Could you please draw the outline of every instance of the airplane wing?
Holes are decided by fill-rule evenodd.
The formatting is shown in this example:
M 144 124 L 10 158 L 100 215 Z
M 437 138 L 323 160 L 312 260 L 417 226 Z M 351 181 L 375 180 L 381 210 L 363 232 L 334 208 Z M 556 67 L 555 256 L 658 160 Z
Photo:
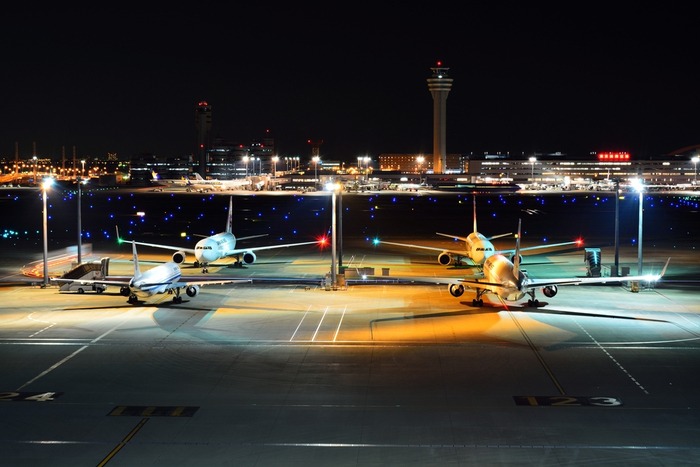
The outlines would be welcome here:
M 191 248 L 182 247 L 159 244 L 140 242 L 132 241 L 128 242 L 138 245 L 153 247 L 157 248 L 166 249 L 174 251 L 182 251 L 193 255 L 195 254 L 195 250 Z M 116 234 L 118 243 L 123 243 L 124 241 L 119 234 L 118 225 L 116 228 Z
M 233 284 L 248 283 L 252 283 L 252 279 L 228 278 L 222 278 L 218 279 L 214 278 L 208 279 L 195 279 L 183 281 L 181 280 L 177 282 L 172 284 L 172 288 L 178 287 L 199 286 L 222 284 Z
M 90 285 L 95 284 L 108 286 L 109 285 L 116 286 L 120 286 L 129 285 L 131 277 L 120 280 L 111 279 L 80 279 L 50 278 L 50 281 L 54 282 L 63 283 L 74 283 L 79 284 Z
M 298 246 L 316 244 L 320 243 L 317 241 L 309 241 L 305 242 L 286 244 L 282 244 L 263 246 L 253 247 L 241 249 L 235 249 L 228 252 L 227 256 L 239 254 L 247 252 L 255 252 L 264 250 L 268 250 L 280 248 L 284 248 Z
M 466 242 L 467 238 L 455 235 L 437 232 L 435 234 Z M 500 234 L 489 237 L 486 238 L 489 240 L 491 240 L 508 236 L 512 235 L 512 233 L 506 233 L 504 234 Z
M 137 245 L 147 246 L 152 247 L 171 250 L 174 251 L 182 251 L 193 255 L 195 254 L 195 250 L 191 248 L 182 247 L 159 244 L 132 241 Z M 121 243 L 122 239 L 118 237 L 118 239 Z
M 522 289 L 529 289 L 548 286 L 594 284 L 616 283 L 623 282 L 655 282 L 661 279 L 665 271 L 665 267 L 661 274 L 653 274 L 632 276 L 610 277 L 590 277 L 572 278 L 550 279 L 528 279 L 522 283 Z
M 558 247 L 572 245 L 579 245 L 582 243 L 579 241 L 573 241 L 569 242 L 566 242 L 550 244 L 543 244 L 534 246 L 526 247 L 521 247 L 520 250 L 521 252 L 526 251 L 530 251 Z M 506 250 L 499 250 L 495 251 L 495 254 L 500 254 L 505 256 L 509 256 L 515 254 L 515 249 L 508 249 Z
M 267 234 L 261 234 L 257 235 L 242 237 L 237 237 L 237 241 L 247 240 L 250 239 L 262 237 L 269 235 Z
M 455 250 L 429 246 L 412 244 L 407 244 L 394 242 L 382 241 L 377 242 L 379 243 L 403 247 L 414 248 L 443 253 L 443 252 L 458 256 L 465 259 L 469 260 L 470 264 L 474 265 L 468 255 L 466 250 Z

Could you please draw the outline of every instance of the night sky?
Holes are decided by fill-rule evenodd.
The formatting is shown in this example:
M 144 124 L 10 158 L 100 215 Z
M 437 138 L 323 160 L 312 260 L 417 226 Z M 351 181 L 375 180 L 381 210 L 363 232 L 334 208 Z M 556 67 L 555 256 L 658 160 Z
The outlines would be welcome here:
M 59 155 L 63 146 L 70 157 L 74 145 L 80 158 L 116 152 L 122 158 L 141 153 L 180 156 L 193 152 L 195 143 L 194 110 L 198 102 L 205 99 L 213 108 L 213 135 L 244 144 L 263 137 L 267 130 L 275 138 L 279 155 L 311 155 L 307 139 L 322 139 L 321 156 L 325 159 L 352 161 L 363 154 L 432 152 L 432 99 L 425 82 L 437 60 L 442 60 L 455 82 L 447 100 L 447 147 L 449 153 L 545 153 L 559 151 L 582 158 L 592 151 L 627 150 L 636 158 L 648 158 L 700 143 L 700 24 L 692 7 L 668 3 L 649 9 L 631 3 L 625 7 L 587 2 L 542 6 L 470 6 L 467 2 L 439 9 L 439 3 L 332 4 L 286 7 L 259 1 L 254 8 L 229 4 L 224 6 L 193 3 L 159 9 L 115 3 L 70 10 L 54 5 L 21 11 L 5 9 L 0 30 L 3 64 L 0 74 L 0 100 L 3 116 L 0 128 L 0 156 L 13 157 L 17 141 L 22 159 L 32 155 L 32 142 L 36 142 L 38 155 Z

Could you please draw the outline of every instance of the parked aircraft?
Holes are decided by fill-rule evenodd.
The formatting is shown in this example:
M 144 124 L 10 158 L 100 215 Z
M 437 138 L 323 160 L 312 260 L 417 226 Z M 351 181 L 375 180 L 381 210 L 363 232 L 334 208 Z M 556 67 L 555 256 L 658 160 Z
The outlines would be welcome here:
M 465 249 L 447 249 L 422 245 L 400 243 L 385 241 L 377 241 L 377 243 L 439 252 L 437 259 L 438 263 L 445 266 L 454 262 L 457 265 L 463 265 L 462 260 L 467 259 L 471 266 L 479 266 L 483 265 L 486 259 L 495 254 L 511 256 L 511 262 L 515 249 L 503 250 L 496 250 L 491 240 L 512 235 L 513 232 L 487 237 L 477 231 L 476 204 L 476 199 L 474 196 L 473 201 L 473 232 L 466 237 L 437 232 L 435 234 L 456 239 L 465 242 Z M 583 243 L 580 241 L 567 242 L 551 244 L 545 244 L 522 248 L 519 250 L 522 252 L 565 246 L 575 245 L 579 246 Z
M 251 185 L 251 180 L 247 179 L 217 180 L 219 179 L 204 179 L 198 172 L 194 172 L 191 177 L 186 177 L 186 186 L 187 191 L 194 191 L 192 190 L 203 192 L 239 189 L 243 187 L 247 187 Z
M 182 280 L 180 267 L 174 262 L 168 262 L 157 266 L 141 273 L 135 242 L 132 242 L 134 269 L 133 277 L 121 279 L 81 279 L 59 278 L 50 279 L 55 282 L 79 284 L 94 286 L 119 286 L 121 295 L 128 297 L 128 303 L 137 304 L 140 299 L 144 300 L 156 294 L 169 293 L 174 293 L 173 303 L 178 304 L 182 302 L 180 294 L 182 288 L 189 297 L 197 296 L 200 286 L 216 284 L 251 283 L 251 279 L 202 279 Z
M 178 179 L 162 179 L 157 176 L 159 175 L 154 172 L 153 183 L 160 187 L 182 187 L 189 191 L 195 191 L 204 192 L 230 190 L 246 187 L 251 185 L 251 180 L 247 179 L 217 180 L 219 179 L 204 179 L 198 172 L 193 172 L 191 176 L 186 175 Z
M 520 266 L 520 221 L 519 221 L 515 252 L 514 261 L 501 254 L 495 254 L 488 257 L 483 264 L 483 277 L 439 279 L 431 282 L 440 283 L 449 282 L 448 291 L 454 297 L 461 297 L 467 288 L 475 290 L 476 296 L 472 302 L 473 306 L 483 306 L 482 296 L 486 293 L 494 294 L 502 301 L 517 301 L 529 294 L 528 306 L 539 306 L 539 302 L 535 296 L 536 289 L 540 287 L 545 297 L 552 298 L 558 293 L 558 286 L 569 285 L 609 283 L 616 282 L 657 282 L 664 274 L 670 260 L 670 257 L 660 274 L 617 277 L 581 277 L 549 279 L 539 279 L 531 278 Z
M 232 231 L 232 197 L 231 195 L 228 213 L 228 217 L 225 231 L 210 236 L 206 236 L 197 242 L 194 249 L 159 244 L 140 242 L 133 242 L 138 245 L 171 250 L 175 251 L 172 256 L 172 262 L 179 264 L 185 263 L 187 254 L 195 255 L 194 267 L 202 267 L 202 273 L 207 273 L 209 264 L 226 257 L 235 257 L 236 261 L 233 266 L 241 267 L 245 264 L 252 264 L 257 260 L 256 252 L 266 250 L 314 244 L 320 241 L 313 241 L 242 248 L 236 248 L 236 240 L 245 240 L 265 236 L 267 234 L 236 238 Z M 120 236 L 117 228 L 117 236 L 119 242 L 125 241 Z

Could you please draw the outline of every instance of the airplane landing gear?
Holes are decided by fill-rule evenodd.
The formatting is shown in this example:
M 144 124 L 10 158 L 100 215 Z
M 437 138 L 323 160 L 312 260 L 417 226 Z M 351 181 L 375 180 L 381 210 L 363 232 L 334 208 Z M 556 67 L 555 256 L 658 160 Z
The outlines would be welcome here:
M 533 290 L 527 291 L 531 298 L 528 301 L 528 305 L 534 307 L 535 307 L 539 306 L 539 302 L 535 297 L 535 291 Z

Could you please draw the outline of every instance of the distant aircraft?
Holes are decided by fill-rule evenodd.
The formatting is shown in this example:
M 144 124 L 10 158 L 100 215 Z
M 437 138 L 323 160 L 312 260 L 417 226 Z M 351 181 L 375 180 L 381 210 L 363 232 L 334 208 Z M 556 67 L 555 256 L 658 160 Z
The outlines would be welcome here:
M 266 250 L 314 244 L 318 245 L 319 241 L 314 241 L 243 248 L 236 248 L 236 240 L 243 240 L 266 236 L 267 234 L 236 238 L 232 232 L 232 197 L 231 195 L 228 213 L 228 217 L 225 231 L 209 236 L 198 235 L 204 237 L 196 243 L 194 249 L 168 245 L 139 242 L 133 242 L 138 245 L 171 250 L 175 251 L 172 256 L 172 261 L 178 264 L 185 263 L 187 254 L 195 255 L 194 267 L 202 267 L 202 272 L 207 273 L 209 264 L 225 257 L 235 257 L 237 262 L 233 265 L 240 267 L 244 264 L 253 264 L 257 260 L 256 252 Z M 120 236 L 117 228 L 118 243 L 124 241 Z
M 156 294 L 170 293 L 174 292 L 173 303 L 178 304 L 182 302 L 179 290 L 184 289 L 186 294 L 190 297 L 196 296 L 201 286 L 214 284 L 251 283 L 251 279 L 203 279 L 182 281 L 180 266 L 173 262 L 164 263 L 141 273 L 136 247 L 136 243 L 132 242 L 134 269 L 133 277 L 121 279 L 73 279 L 55 278 L 50 280 L 57 282 L 89 285 L 96 286 L 119 286 L 121 295 L 128 297 L 128 303 L 137 304 L 140 299 L 144 300 Z
M 159 178 L 157 173 L 153 173 L 153 183 L 158 186 L 163 187 L 182 187 L 189 191 L 207 192 L 229 190 L 236 189 L 252 185 L 249 179 L 220 180 L 214 179 L 204 179 L 198 172 L 193 172 L 191 177 L 186 175 L 178 179 L 163 179 Z
M 251 185 L 251 180 L 247 179 L 217 180 L 219 179 L 204 179 L 198 172 L 194 172 L 193 175 L 194 179 L 186 176 L 186 188 L 188 192 L 194 190 L 202 192 L 230 190 L 237 189 Z
M 467 259 L 471 266 L 479 266 L 483 265 L 486 259 L 494 254 L 498 254 L 511 256 L 515 253 L 515 249 L 503 250 L 496 250 L 491 240 L 512 235 L 512 233 L 501 234 L 489 237 L 486 237 L 477 231 L 476 204 L 476 198 L 473 196 L 473 232 L 466 237 L 436 232 L 439 235 L 456 239 L 465 242 L 465 249 L 447 249 L 421 245 L 400 243 L 385 241 L 376 241 L 377 244 L 384 244 L 435 251 L 439 252 L 437 259 L 438 263 L 446 266 L 453 262 L 458 265 L 462 265 L 462 260 Z M 520 250 L 521 252 L 565 246 L 574 245 L 581 246 L 581 241 L 566 242 L 551 244 L 546 244 L 522 248 Z
M 617 277 L 583 278 L 535 279 L 530 277 L 525 271 L 520 268 L 520 221 L 519 221 L 514 260 L 513 262 L 502 254 L 495 254 L 488 257 L 483 264 L 483 278 L 455 278 L 428 280 L 429 282 L 440 283 L 446 282 L 450 284 L 448 288 L 450 294 L 455 297 L 461 297 L 467 288 L 475 290 L 476 296 L 472 302 L 473 306 L 483 306 L 482 296 L 486 293 L 494 294 L 501 300 L 514 302 L 522 299 L 525 295 L 529 295 L 528 306 L 539 306 L 539 302 L 535 297 L 535 289 L 541 288 L 544 295 L 549 298 L 554 297 L 558 291 L 557 286 L 570 285 L 605 283 L 628 281 L 653 282 L 657 281 L 664 275 L 670 259 L 666 263 L 660 274 Z
M 159 174 L 154 171 L 152 174 L 152 183 L 158 186 L 167 187 L 185 187 L 187 184 L 187 180 L 185 176 L 175 179 L 166 179 L 160 178 Z

